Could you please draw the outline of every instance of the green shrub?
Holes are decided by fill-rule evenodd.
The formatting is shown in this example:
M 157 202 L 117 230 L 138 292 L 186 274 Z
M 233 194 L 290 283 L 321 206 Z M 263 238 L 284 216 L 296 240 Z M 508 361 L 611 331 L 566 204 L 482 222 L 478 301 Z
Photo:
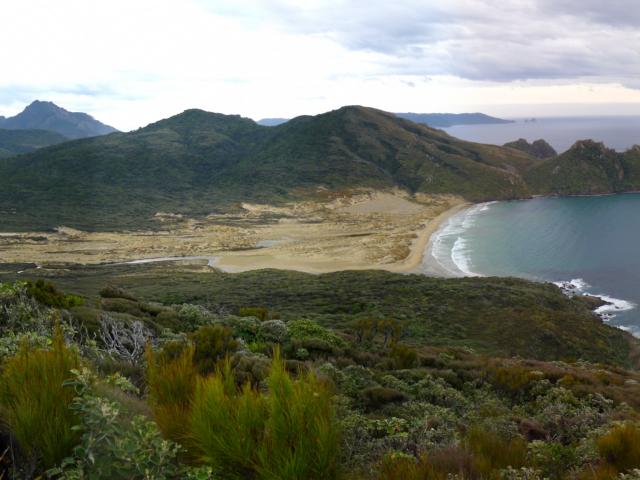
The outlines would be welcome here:
M 398 403 L 406 401 L 408 398 L 405 394 L 393 388 L 381 387 L 370 387 L 361 391 L 360 396 L 366 407 L 370 409 L 377 409 L 389 403 Z
M 313 341 L 326 344 L 333 348 L 341 349 L 346 346 L 346 342 L 332 331 L 310 320 L 295 320 L 287 323 L 289 335 L 292 342 L 297 340 L 302 342 L 301 346 L 310 350 L 313 349 Z
M 208 325 L 199 328 L 189 336 L 195 347 L 193 359 L 200 374 L 206 375 L 215 371 L 219 363 L 224 357 L 237 350 L 239 343 L 232 337 L 232 328 L 219 325 Z
M 71 370 L 79 368 L 79 359 L 77 353 L 67 348 L 64 343 L 60 329 L 56 329 L 51 349 L 30 349 L 27 345 L 23 346 L 16 356 L 8 359 L 5 365 L 0 384 L 0 415 L 25 456 L 38 463 L 44 468 L 51 468 L 69 454 L 79 437 L 73 428 L 78 422 L 76 416 L 69 408 L 74 396 L 74 390 L 63 384 L 71 377 Z
M 263 307 L 241 307 L 239 310 L 239 317 L 253 317 L 257 318 L 261 321 L 265 321 L 270 318 L 268 309 Z
M 177 307 L 177 311 L 179 322 L 179 329 L 183 331 L 188 331 L 197 329 L 199 327 L 212 324 L 217 319 L 209 310 L 202 306 L 189 304 L 184 304 Z
M 529 444 L 529 451 L 534 463 L 542 475 L 546 478 L 557 480 L 564 478 L 566 474 L 579 463 L 579 458 L 574 446 L 570 445 L 563 445 L 559 443 L 550 442 L 535 441 Z
M 269 414 L 265 429 L 266 435 L 259 452 L 260 464 L 258 470 L 261 478 L 272 480 L 281 479 L 335 479 L 338 473 L 339 441 L 339 434 L 329 388 L 310 372 L 295 382 L 287 373 L 276 349 L 268 381 L 269 389 L 268 404 Z
M 175 478 L 178 472 L 176 458 L 180 447 L 170 441 L 163 440 L 155 423 L 149 421 L 144 416 L 136 415 L 131 419 L 123 418 L 119 404 L 100 397 L 86 394 L 75 398 L 72 408 L 81 420 L 78 430 L 82 433 L 80 444 L 74 448 L 73 455 L 64 460 L 60 468 L 48 472 L 66 480 L 79 480 L 88 478 L 95 480 L 161 480 Z
M 101 289 L 99 292 L 100 297 L 105 298 L 118 298 L 127 299 L 133 301 L 138 301 L 135 297 L 127 292 L 121 288 L 114 286 L 110 285 Z
M 393 360 L 396 369 L 409 369 L 415 367 L 418 361 L 418 355 L 416 350 L 406 345 L 401 344 L 397 343 L 392 346 L 389 355 Z
M 266 320 L 261 323 L 258 333 L 259 339 L 266 342 L 279 343 L 284 343 L 288 337 L 288 329 L 285 323 L 281 320 Z
M 505 438 L 495 432 L 478 427 L 474 427 L 470 429 L 465 438 L 464 444 L 467 450 L 473 454 L 473 460 L 474 468 L 481 476 L 485 477 L 491 473 L 503 468 L 512 467 L 518 468 L 524 466 L 527 458 L 527 448 L 526 443 L 521 437 Z
M 100 321 L 101 311 L 95 308 L 84 306 L 78 306 L 70 309 L 74 319 L 78 322 L 80 326 L 84 328 L 91 334 L 97 333 L 100 329 Z
M 225 362 L 223 369 L 198 383 L 191 421 L 191 435 L 203 461 L 210 464 L 224 478 L 256 478 L 275 480 L 329 479 L 336 478 L 338 471 L 339 445 L 338 430 L 329 389 L 310 373 L 295 381 L 287 373 L 278 351 L 276 351 L 268 379 L 269 393 L 265 396 L 247 384 L 238 390 L 229 361 Z
M 616 469 L 620 472 L 625 472 L 631 469 L 640 467 L 640 429 L 635 425 L 631 423 L 626 423 L 612 427 L 605 435 L 598 439 L 597 444 L 599 455 L 606 464 Z
M 136 317 L 145 317 L 146 315 L 142 310 L 137 302 L 122 298 L 103 298 L 101 301 L 101 306 L 103 310 L 107 311 L 127 314 Z
M 193 362 L 194 348 L 188 344 L 176 357 L 162 353 L 156 355 L 149 346 L 147 350 L 147 381 L 150 402 L 156 422 L 165 437 L 182 444 L 186 444 L 189 434 L 189 419 L 192 403 L 197 381 L 197 372 Z
M 258 452 L 262 442 L 267 414 L 267 403 L 264 397 L 248 383 L 238 392 L 228 360 L 222 370 L 198 382 L 195 394 L 191 419 L 191 435 L 198 450 L 200 459 L 226 478 L 244 479 L 250 477 L 258 466 Z
M 28 281 L 26 283 L 26 290 L 27 294 L 42 304 L 47 306 L 67 309 L 75 306 L 79 306 L 83 304 L 83 300 L 79 297 L 74 295 L 67 295 L 58 291 L 54 285 L 39 278 L 36 282 Z

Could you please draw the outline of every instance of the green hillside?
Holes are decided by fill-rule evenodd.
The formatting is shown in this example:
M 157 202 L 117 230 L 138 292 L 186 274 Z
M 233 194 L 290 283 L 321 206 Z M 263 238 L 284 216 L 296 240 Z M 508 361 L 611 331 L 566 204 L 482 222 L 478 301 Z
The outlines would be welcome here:
M 525 139 L 521 138 L 515 141 L 506 143 L 502 146 L 513 148 L 524 152 L 538 159 L 545 159 L 557 156 L 557 153 L 551 145 L 543 139 L 539 139 L 530 143 Z
M 7 478 L 338 480 L 513 479 L 631 479 L 640 465 L 640 375 L 637 369 L 639 340 L 602 322 L 589 309 L 587 299 L 569 299 L 556 286 L 514 279 L 480 278 L 448 279 L 365 271 L 317 275 L 280 271 L 262 271 L 239 274 L 215 273 L 169 265 L 141 265 L 110 268 L 32 269 L 21 276 L 35 280 L 0 284 L 0 452 L 0 474 Z
M 54 132 L 43 130 L 10 130 L 0 129 L 0 158 L 4 158 L 20 154 L 33 152 L 37 149 L 67 141 L 68 139 L 60 134 Z
M 398 187 L 414 192 L 458 194 L 472 201 L 521 197 L 528 192 L 519 175 L 536 162 L 530 156 L 515 150 L 460 141 L 442 132 L 398 118 L 391 114 L 365 107 L 345 107 L 314 117 L 299 117 L 278 127 L 265 127 L 245 118 L 191 110 L 136 131 L 74 141 L 42 150 L 16 160 L 8 159 L 0 163 L 0 201 L 10 216 L 0 217 L 3 229 L 50 228 L 62 224 L 88 229 L 139 227 L 159 211 L 205 215 L 216 210 L 236 208 L 241 201 L 274 202 L 300 198 L 311 198 L 326 190 L 338 191 L 361 187 L 389 188 Z
M 583 140 L 575 143 L 570 149 L 557 157 L 550 159 L 531 169 L 525 177 L 532 190 L 541 194 L 581 195 L 615 193 L 640 189 L 640 150 L 637 146 L 623 153 L 606 148 L 603 144 L 589 140 Z

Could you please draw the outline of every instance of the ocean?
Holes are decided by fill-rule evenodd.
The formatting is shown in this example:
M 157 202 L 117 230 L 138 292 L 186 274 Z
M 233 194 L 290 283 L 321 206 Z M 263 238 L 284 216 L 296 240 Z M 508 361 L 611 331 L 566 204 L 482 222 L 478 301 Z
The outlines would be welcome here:
M 499 145 L 522 138 L 532 141 L 542 138 L 549 142 L 560 154 L 570 148 L 577 140 L 590 139 L 603 142 L 608 147 L 622 152 L 636 144 L 640 144 L 640 116 L 621 116 L 599 117 L 589 117 L 537 118 L 535 122 L 527 122 L 523 119 L 516 119 L 515 123 L 501 124 L 471 125 L 460 125 L 443 129 L 451 135 L 466 140 Z
M 540 281 L 553 282 L 577 293 L 597 295 L 612 304 L 597 310 L 607 322 L 640 336 L 640 221 L 640 194 L 623 194 L 618 195 L 587 197 L 541 198 L 520 201 L 496 202 L 476 205 L 450 218 L 432 237 L 427 255 L 431 262 L 435 261 L 441 271 L 453 276 L 514 276 Z

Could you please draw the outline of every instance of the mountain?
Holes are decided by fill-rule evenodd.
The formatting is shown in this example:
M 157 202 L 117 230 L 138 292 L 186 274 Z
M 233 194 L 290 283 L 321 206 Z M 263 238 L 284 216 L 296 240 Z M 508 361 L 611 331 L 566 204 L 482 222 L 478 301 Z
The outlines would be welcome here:
M 205 215 L 216 210 L 235 208 L 243 201 L 270 202 L 319 197 L 326 191 L 342 191 L 357 188 L 401 188 L 411 192 L 458 194 L 472 201 L 518 198 L 529 194 L 522 176 L 537 160 L 516 150 L 461 141 L 443 132 L 399 118 L 392 114 L 369 108 L 352 106 L 315 116 L 302 116 L 276 127 L 264 127 L 247 118 L 190 110 L 133 132 L 79 140 L 46 148 L 16 159 L 0 161 L 0 205 L 12 214 L 0 222 L 5 229 L 18 228 L 20 222 L 49 228 L 62 224 L 90 229 L 111 228 L 137 228 L 159 211 Z
M 636 146 L 623 153 L 605 147 L 603 143 L 596 142 L 592 140 L 582 140 L 577 142 L 567 151 L 532 168 L 525 176 L 527 182 L 535 192 L 544 194 L 580 195 L 613 193 L 640 190 L 640 146 Z
M 554 148 L 543 139 L 538 139 L 531 143 L 530 143 L 525 139 L 521 138 L 516 141 L 510 142 L 503 145 L 505 147 L 514 148 L 524 152 L 538 159 L 544 159 L 554 157 L 558 154 L 557 153 Z
M 283 118 L 265 118 L 257 121 L 258 125 L 269 126 L 275 126 L 280 125 L 289 121 L 291 119 Z
M 70 112 L 50 102 L 45 102 L 36 100 L 25 108 L 22 112 L 11 118 L 0 117 L 0 128 L 15 130 L 32 129 L 53 131 L 71 139 L 90 137 L 109 134 L 117 131 L 117 130 L 96 120 L 86 113 Z
M 442 113 L 395 113 L 396 116 L 418 123 L 424 124 L 434 128 L 442 128 L 457 125 L 492 124 L 513 123 L 513 121 L 492 117 L 482 113 L 464 113 L 460 114 Z M 258 124 L 266 126 L 276 126 L 287 122 L 290 119 L 282 118 L 266 118 L 258 121 Z
M 0 158 L 3 158 L 19 154 L 32 152 L 40 148 L 64 142 L 69 139 L 55 132 L 43 130 L 8 130 L 0 129 Z
M 397 116 L 418 123 L 425 124 L 433 128 L 443 128 L 460 125 L 495 124 L 499 124 L 514 123 L 510 120 L 506 120 L 494 117 L 481 113 L 463 113 L 459 114 L 445 113 L 396 113 Z

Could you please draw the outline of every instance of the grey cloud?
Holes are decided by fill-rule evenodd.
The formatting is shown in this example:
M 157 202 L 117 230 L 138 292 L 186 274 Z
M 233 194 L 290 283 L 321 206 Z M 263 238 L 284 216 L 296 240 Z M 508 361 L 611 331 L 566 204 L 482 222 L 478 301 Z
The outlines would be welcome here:
M 618 81 L 630 86 L 637 86 L 640 70 L 640 32 L 630 27 L 640 24 L 640 11 L 635 0 L 618 0 L 607 2 L 599 0 L 470 0 L 425 1 L 409 0 L 393 2 L 374 0 L 366 1 L 325 1 L 312 8 L 299 8 L 288 2 L 249 2 L 238 0 L 232 3 L 216 2 L 216 11 L 245 18 L 253 22 L 275 24 L 286 31 L 327 36 L 351 50 L 375 52 L 381 55 L 381 71 L 390 74 L 410 74 L 423 76 L 448 74 L 474 80 L 503 81 L 538 79 L 585 79 L 593 81 Z

